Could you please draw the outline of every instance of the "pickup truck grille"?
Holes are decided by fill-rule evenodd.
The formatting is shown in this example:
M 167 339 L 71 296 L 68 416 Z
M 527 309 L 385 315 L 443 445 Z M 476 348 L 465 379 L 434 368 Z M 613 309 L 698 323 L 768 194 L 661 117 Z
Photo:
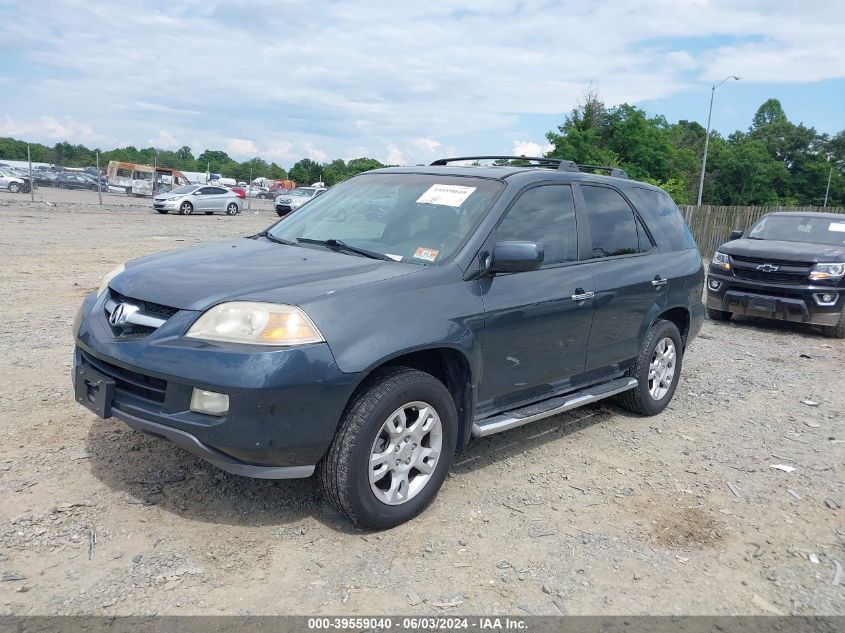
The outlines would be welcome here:
M 733 267 L 735 277 L 742 279 L 779 284 L 798 284 L 802 282 L 806 276 L 806 273 L 780 272 L 770 272 L 760 271 L 753 268 L 747 268 Z

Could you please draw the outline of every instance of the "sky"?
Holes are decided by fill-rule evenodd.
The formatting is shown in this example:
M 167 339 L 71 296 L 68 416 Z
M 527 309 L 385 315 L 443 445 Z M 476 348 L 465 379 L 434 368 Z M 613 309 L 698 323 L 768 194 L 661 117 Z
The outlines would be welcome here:
M 730 74 L 742 77 L 724 84 L 715 93 L 712 128 L 724 134 L 747 129 L 758 106 L 769 97 L 780 99 L 789 118 L 833 135 L 845 127 L 845 3 L 839 0 L 602 0 L 429 0 L 423 3 L 362 0 L 246 0 L 110 1 L 0 0 L 0 27 L 0 134 L 51 145 L 61 140 L 106 149 L 118 146 L 207 149 L 222 149 L 240 161 L 257 156 L 287 167 L 302 157 L 322 161 L 369 156 L 391 164 L 422 164 L 443 156 L 494 154 L 536 155 L 547 149 L 546 132 L 557 127 L 589 86 L 609 105 L 632 103 L 672 121 L 687 119 L 706 124 L 711 85 Z

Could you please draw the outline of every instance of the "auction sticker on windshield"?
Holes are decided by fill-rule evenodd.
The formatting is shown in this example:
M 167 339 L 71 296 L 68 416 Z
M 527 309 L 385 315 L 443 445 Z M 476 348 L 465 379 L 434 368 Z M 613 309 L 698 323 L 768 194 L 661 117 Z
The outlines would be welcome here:
M 419 203 L 434 204 L 455 207 L 460 207 L 476 189 L 476 187 L 471 187 L 454 185 L 434 184 L 419 197 L 416 202 Z
M 429 248 L 419 247 L 415 252 L 413 256 L 414 258 L 421 259 L 427 261 L 434 261 L 439 254 L 439 250 L 431 249 Z

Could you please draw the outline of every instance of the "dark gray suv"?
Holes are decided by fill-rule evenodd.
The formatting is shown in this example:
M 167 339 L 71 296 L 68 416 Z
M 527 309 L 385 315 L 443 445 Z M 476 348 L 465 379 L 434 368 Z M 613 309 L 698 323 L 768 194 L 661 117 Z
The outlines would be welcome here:
M 440 160 L 428 167 L 380 169 L 351 178 L 256 236 L 136 259 L 106 275 L 99 291 L 84 298 L 74 329 L 76 347 L 73 371 L 76 399 L 104 418 L 114 416 L 135 429 L 166 438 L 227 471 L 257 478 L 309 477 L 316 469 L 325 495 L 358 526 L 383 529 L 411 519 L 430 503 L 443 483 L 454 455 L 471 441 L 615 395 L 625 408 L 650 416 L 664 410 L 677 387 L 684 351 L 703 323 L 701 256 L 676 206 L 660 188 L 626 179 L 624 172 L 544 158 L 472 157 Z M 453 163 L 496 158 L 506 166 L 470 167 Z

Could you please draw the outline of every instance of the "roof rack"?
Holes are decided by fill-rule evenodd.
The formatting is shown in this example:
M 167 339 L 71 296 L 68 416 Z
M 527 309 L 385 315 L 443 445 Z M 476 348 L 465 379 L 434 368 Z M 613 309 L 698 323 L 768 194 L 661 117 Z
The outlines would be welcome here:
M 590 165 L 581 165 L 577 164 L 573 161 L 554 158 L 517 156 L 489 155 L 487 156 L 474 156 L 447 158 L 438 159 L 431 163 L 431 166 L 444 166 L 454 162 L 490 160 L 529 161 L 534 163 L 538 167 L 553 167 L 560 171 L 575 172 L 579 172 L 583 170 L 592 171 L 607 171 L 611 177 L 627 179 L 627 173 L 622 169 L 614 167 L 609 167 Z

